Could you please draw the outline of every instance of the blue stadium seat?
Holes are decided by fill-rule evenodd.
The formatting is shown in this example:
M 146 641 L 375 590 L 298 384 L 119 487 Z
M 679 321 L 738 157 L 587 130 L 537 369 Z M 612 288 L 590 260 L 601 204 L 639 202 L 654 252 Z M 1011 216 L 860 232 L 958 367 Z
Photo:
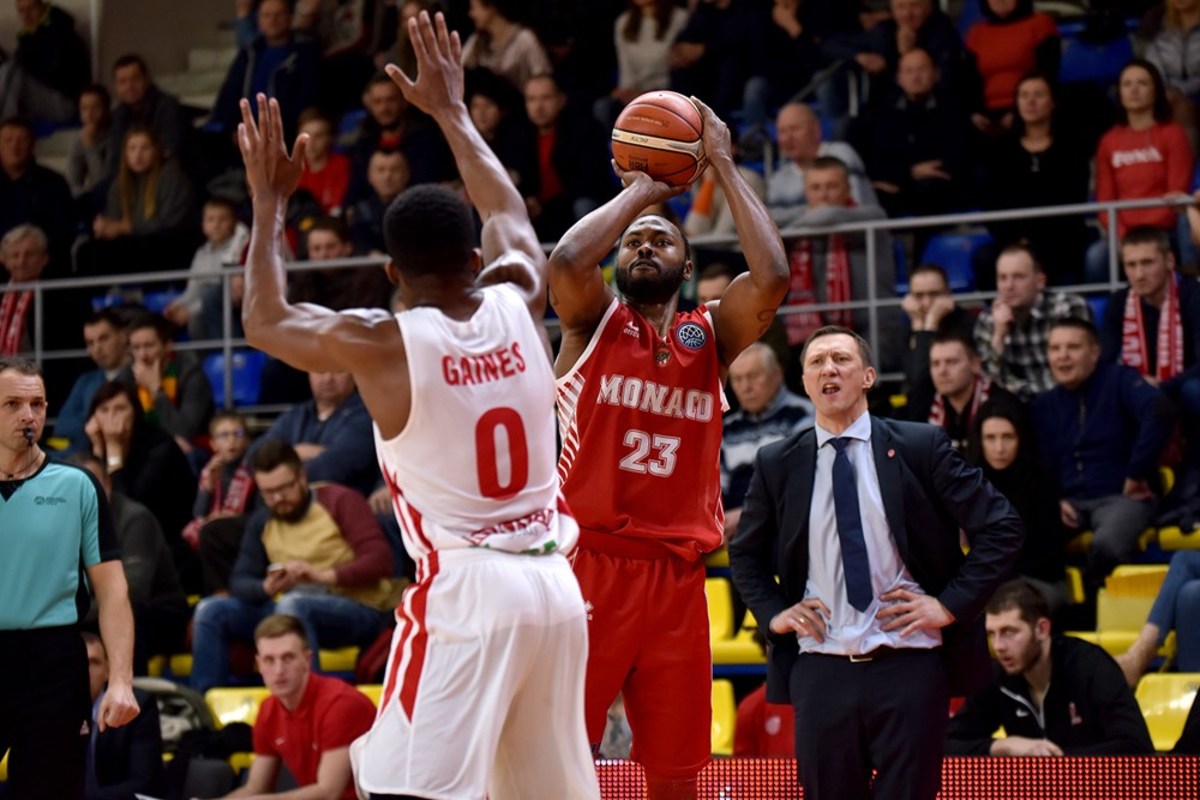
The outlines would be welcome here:
M 906 249 L 902 243 L 898 238 L 894 238 L 892 243 L 893 247 L 895 278 L 895 291 L 898 296 L 902 296 L 908 293 L 908 270 L 906 253 Z
M 1103 319 L 1104 315 L 1109 299 L 1109 295 L 1101 295 L 1097 296 L 1088 297 L 1087 300 L 1091 308 L 1096 324 L 1099 325 Z
M 175 290 L 162 290 L 164 291 L 143 292 L 142 305 L 150 312 L 161 314 L 172 302 L 183 293 Z
M 233 404 L 238 407 L 257 403 L 260 395 L 262 373 L 268 357 L 262 352 L 250 349 L 232 351 Z M 203 365 L 204 372 L 212 386 L 214 403 L 219 407 L 225 405 L 224 370 L 224 353 L 215 353 L 204 358 Z
M 1134 56 L 1131 38 L 1127 35 L 1108 42 L 1086 42 L 1064 35 L 1059 80 L 1063 83 L 1089 81 L 1108 86 L 1115 82 L 1121 69 Z
M 921 255 L 920 263 L 931 263 L 942 267 L 947 274 L 952 292 L 972 291 L 976 283 L 972 263 L 972 256 L 978 248 L 992 241 L 991 235 L 986 230 L 974 230 L 938 234 L 930 238 Z

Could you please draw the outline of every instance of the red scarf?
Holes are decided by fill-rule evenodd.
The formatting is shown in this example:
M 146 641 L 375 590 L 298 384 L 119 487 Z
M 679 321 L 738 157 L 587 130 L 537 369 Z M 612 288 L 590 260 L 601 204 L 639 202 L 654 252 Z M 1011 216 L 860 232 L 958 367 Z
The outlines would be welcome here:
M 219 479 L 214 488 L 212 501 L 210 507 L 209 514 L 221 511 L 239 515 L 244 513 L 247 504 L 255 489 L 255 485 L 251 474 L 244 464 L 240 464 L 231 478 L 228 492 L 223 498 Z
M 27 314 L 33 299 L 33 293 L 30 289 L 19 293 L 11 292 L 4 294 L 3 299 L 0 303 L 0 355 L 9 356 L 19 353 L 22 336 L 25 330 Z
M 1154 367 L 1154 376 L 1160 381 L 1167 380 L 1181 373 L 1184 367 L 1184 344 L 1179 302 L 1179 293 L 1174 274 L 1169 278 L 1167 295 L 1160 310 L 1157 334 L 1157 363 Z M 1151 375 L 1140 296 L 1130 289 L 1127 296 L 1123 317 L 1121 363 L 1135 368 L 1143 375 Z
M 992 383 L 986 375 L 981 375 L 976 378 L 973 397 L 967 413 L 965 422 L 968 429 L 979 408 L 988 398 Z M 934 396 L 927 423 L 940 427 L 944 427 L 946 418 L 945 401 L 944 397 L 939 393 Z
M 831 234 L 828 238 L 826 257 L 826 282 L 825 303 L 832 304 L 852 301 L 851 268 L 846 238 L 843 234 Z M 790 255 L 790 285 L 785 304 L 795 306 L 807 306 L 816 304 L 813 274 L 813 257 L 811 236 L 796 240 Z M 823 321 L 821 313 L 811 312 L 802 312 L 785 315 L 784 320 L 790 346 L 801 345 L 813 331 L 825 324 L 835 324 L 851 327 L 853 315 L 849 308 L 826 312 Z

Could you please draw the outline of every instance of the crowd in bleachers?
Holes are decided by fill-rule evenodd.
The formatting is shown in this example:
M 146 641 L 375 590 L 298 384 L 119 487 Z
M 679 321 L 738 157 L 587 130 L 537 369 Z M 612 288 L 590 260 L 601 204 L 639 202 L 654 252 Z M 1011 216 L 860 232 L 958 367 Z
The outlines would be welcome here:
M 225 337 L 224 267 L 245 258 L 249 204 L 233 141 L 241 98 L 262 91 L 280 99 L 287 136 L 309 135 L 307 168 L 288 211 L 288 247 L 298 262 L 382 255 L 384 209 L 409 185 L 432 182 L 461 186 L 438 128 L 407 104 L 382 64 L 415 69 L 404 21 L 437 6 L 463 34 L 470 117 L 509 171 L 542 241 L 551 242 L 617 192 L 605 140 L 621 108 L 641 92 L 670 88 L 701 97 L 738 130 L 744 171 L 785 233 L 792 272 L 786 315 L 729 370 L 738 408 L 727 417 L 723 470 L 728 536 L 732 536 L 756 449 L 813 421 L 796 376 L 795 350 L 816 327 L 836 322 L 873 335 L 881 371 L 904 375 L 891 402 L 879 392 L 872 410 L 944 426 L 954 443 L 1017 507 L 1029 531 L 1018 572 L 1044 593 L 1058 627 L 1090 628 L 1108 577 L 1124 563 L 1170 559 L 1145 533 L 1170 520 L 1187 531 L 1200 520 L 1200 256 L 1200 211 L 1190 204 L 1198 133 L 1200 0 L 1078 2 L 1078 15 L 1053 17 L 1028 0 L 962 0 L 951 17 L 933 0 L 539 0 L 408 0 L 355 4 L 283 0 L 238 0 L 229 8 L 240 48 L 211 110 L 189 109 L 157 86 L 143 57 L 126 53 L 93 77 L 69 13 L 39 0 L 22 1 L 17 46 L 0 71 L 0 255 L 10 283 L 52 285 L 54 279 L 190 270 L 188 279 L 164 287 L 134 279 L 102 289 L 0 293 L 0 355 L 45 350 L 86 348 L 89 359 L 45 362 L 56 446 L 94 472 L 110 492 L 138 627 L 137 669 L 191 680 L 198 690 L 254 680 L 248 657 L 257 624 L 276 610 L 298 617 L 316 669 L 323 650 L 352 646 L 365 655 L 388 628 L 390 608 L 409 568 L 375 456 L 370 419 L 347 374 L 302 374 L 258 354 L 240 353 L 250 378 L 227 398 L 218 356 L 201 357 L 177 344 Z M 1131 687 L 1155 664 L 1172 629 L 1179 671 L 1199 671 L 1195 562 L 1177 554 L 1150 619 L 1119 662 Z M 969 229 L 809 233 L 829 226 L 972 211 L 1088 202 L 1160 198 L 1164 206 L 1122 210 L 1115 216 L 1118 253 L 1109 253 L 1108 215 L 1008 219 Z M 329 267 L 289 273 L 289 298 L 339 309 L 395 306 L 390 286 L 379 267 Z M 669 209 L 690 236 L 732 234 L 732 216 L 708 176 Z M 739 254 L 712 240 L 697 248 L 699 301 L 716 299 L 738 267 Z M 75 130 L 64 176 L 35 162 L 35 137 L 62 125 Z M 1129 286 L 1091 299 L 1062 287 L 1110 281 L 1110 257 Z M 272 423 L 232 410 L 261 402 L 291 406 Z M 241 277 L 230 278 L 233 336 L 240 336 Z M 956 301 L 954 291 L 996 290 L 987 307 Z M 875 308 L 809 310 L 870 299 L 890 301 Z M 940 258 L 948 241 L 968 243 L 952 262 Z M 746 613 L 732 597 L 733 638 Z

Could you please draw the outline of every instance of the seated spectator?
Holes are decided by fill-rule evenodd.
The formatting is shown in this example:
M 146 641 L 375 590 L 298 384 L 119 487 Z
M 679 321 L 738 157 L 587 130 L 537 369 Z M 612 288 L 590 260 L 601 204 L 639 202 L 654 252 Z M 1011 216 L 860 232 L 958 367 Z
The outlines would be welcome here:
M 985 0 L 980 5 L 982 19 L 970 27 L 965 38 L 966 51 L 981 79 L 981 95 L 970 119 L 977 129 L 988 134 L 997 135 L 1010 129 L 1014 120 L 1014 100 L 1019 79 L 1034 70 L 1051 77 L 1057 76 L 1061 53 L 1061 41 L 1054 18 L 1048 14 L 1035 11 L 1033 0 Z
M 417 73 L 416 57 L 412 43 L 408 36 L 408 20 L 417 17 L 421 10 L 429 10 L 435 7 L 436 0 L 406 0 L 398 4 L 399 12 L 395 15 L 396 29 L 390 44 L 386 36 L 380 38 L 381 49 L 373 57 L 376 69 L 381 70 L 389 63 L 395 63 L 407 75 L 412 76 Z M 458 29 L 452 25 L 450 29 Z M 449 24 L 450 18 L 448 14 L 447 19 Z
M 805 171 L 818 157 L 835 157 L 844 163 L 850 175 L 851 197 L 857 205 L 879 206 L 878 200 L 858 153 L 847 142 L 823 142 L 820 121 L 811 107 L 799 102 L 789 102 L 780 109 L 777 116 L 777 132 L 780 163 L 767 182 L 766 200 L 772 217 L 780 228 L 790 227 L 806 203 L 805 188 Z
M 152 82 L 147 65 L 141 56 L 127 53 L 116 60 L 113 67 L 113 90 L 117 103 L 113 110 L 106 174 L 109 178 L 116 178 L 123 155 L 123 146 L 127 135 L 134 127 L 149 129 L 160 146 L 164 159 L 181 158 L 185 143 L 185 135 L 191 126 L 177 98 L 162 91 Z
M 982 190 L 978 194 L 984 208 L 992 210 L 1086 203 L 1090 176 L 1090 160 L 1084 148 L 1058 114 L 1054 87 L 1050 79 L 1041 73 L 1030 73 L 1020 79 L 1016 89 L 1016 112 L 1011 130 L 998 138 L 987 151 Z M 995 245 L 982 248 L 974 259 L 977 289 L 995 289 L 991 267 L 999 250 L 1022 240 L 1026 241 L 1044 266 L 1050 285 L 1061 285 L 1079 281 L 1088 235 L 1085 219 L 1080 215 L 988 222 L 987 226 Z
M 196 592 L 200 586 L 199 566 L 195 555 L 182 540 L 180 533 L 190 519 L 195 492 L 195 479 L 186 457 L 170 435 L 147 422 L 135 388 L 116 379 L 102 384 L 93 395 L 84 430 L 91 444 L 91 452 L 105 463 L 115 490 L 149 508 L 161 526 L 186 592 Z
M 1097 202 L 1182 196 L 1189 190 L 1193 171 L 1194 156 L 1183 127 L 1172 121 L 1162 77 L 1154 65 L 1145 60 L 1134 59 L 1121 70 L 1118 83 L 1120 121 L 1101 138 L 1095 156 L 1095 198 Z M 1177 213 L 1171 206 L 1121 210 L 1117 213 L 1118 237 L 1123 237 L 1131 228 L 1145 225 L 1158 228 L 1173 234 L 1177 226 Z M 1109 278 L 1108 247 L 1104 237 L 1089 248 L 1085 266 L 1085 281 L 1106 282 Z M 1109 215 L 1102 213 L 1098 218 L 1102 227 L 1107 228 Z
M 890 216 L 931 215 L 945 213 L 962 208 L 965 202 L 971 164 L 968 149 L 968 125 L 960 106 L 933 92 L 938 79 L 936 65 L 928 52 L 918 47 L 910 50 L 900 58 L 896 81 L 900 91 L 893 104 L 883 106 L 868 119 L 873 136 L 867 156 L 868 169 L 882 204 Z M 920 229 L 917 235 L 927 237 L 929 229 Z
M 901 308 L 908 318 L 910 332 L 903 360 L 909 418 L 918 421 L 926 419 L 935 391 L 930 372 L 930 348 L 935 338 L 942 336 L 972 336 L 976 318 L 955 303 L 945 271 L 935 264 L 921 264 L 912 270 L 909 279 L 909 290 L 902 300 Z
M 1184 438 L 1189 444 L 1188 461 L 1193 463 L 1200 454 L 1200 386 L 1200 286 L 1194 277 L 1177 274 L 1168 235 L 1159 229 L 1139 226 L 1131 230 L 1122 240 L 1121 257 L 1129 287 L 1113 292 L 1106 307 L 1101 332 L 1102 361 L 1126 364 L 1135 369 L 1167 395 L 1179 409 Z
M 1019 404 L 995 398 L 983 404 L 974 417 L 967 455 L 968 461 L 982 470 L 985 476 L 1015 507 L 1024 523 L 1025 535 L 1017 565 L 1017 575 L 1035 586 L 1044 596 L 1054 612 L 1067 601 L 1065 562 L 1067 538 L 1061 519 L 1054 478 L 1043 469 L 1027 410 Z
M 272 794 L 282 765 L 294 776 L 298 792 L 317 792 L 303 796 L 352 800 L 356 797 L 352 779 L 349 749 L 352 742 L 369 729 L 377 712 L 369 699 L 347 682 L 313 673 L 310 664 L 316 644 L 308 641 L 305 627 L 295 617 L 279 614 L 264 618 L 254 630 L 256 662 L 270 696 L 261 704 L 253 729 L 254 758 L 244 784 L 226 797 L 285 797 L 289 794 Z
M 347 204 L 370 192 L 367 177 L 369 162 L 375 151 L 402 151 L 412 171 L 411 184 L 451 180 L 456 177 L 456 170 L 445 140 L 424 115 L 409 106 L 399 88 L 387 74 L 381 72 L 372 78 L 363 92 L 362 99 L 366 114 L 356 131 L 348 153 L 351 160 L 351 180 L 343 204 Z
M 795 758 L 795 711 L 791 703 L 769 703 L 766 698 L 766 682 L 740 700 L 737 706 L 734 734 L 733 754 L 735 758 Z M 754 638 L 766 656 L 766 639 L 759 631 L 755 631 Z
M 318 647 L 368 646 L 379 634 L 391 595 L 392 553 L 363 495 L 333 482 L 309 487 L 307 474 L 295 449 L 282 440 L 267 436 L 251 457 L 253 476 L 265 506 L 248 521 L 230 583 L 230 595 L 206 597 L 196 608 L 193 624 L 193 668 L 190 678 L 191 687 L 201 692 L 228 683 L 228 646 L 231 640 L 251 641 L 256 625 L 271 614 L 289 614 L 300 619 L 315 656 Z
M 717 262 L 706 267 L 696 275 L 696 304 L 704 304 L 720 299 L 737 274 L 728 264 Z
M 144 794 L 157 795 L 163 791 L 163 745 L 157 701 L 148 691 L 134 687 L 133 692 L 140 711 L 130 723 L 118 728 L 109 727 L 96 733 L 89 748 L 84 791 L 84 800 L 123 800 Z M 98 708 L 101 695 L 106 691 L 109 677 L 109 661 L 101 636 L 86 630 L 82 635 L 86 646 L 90 694 L 94 709 Z M 91 723 L 98 728 L 98 721 L 93 718 Z
M 349 221 L 353 250 L 360 255 L 382 255 L 386 250 L 383 234 L 383 217 L 392 200 L 412 183 L 412 175 L 409 163 L 401 150 L 385 151 L 380 149 L 371 155 L 368 166 L 367 181 L 369 188 L 347 211 L 346 216 Z
M 307 374 L 313 400 L 296 405 L 280 416 L 266 433 L 262 440 L 273 437 L 280 438 L 296 449 L 304 463 L 306 473 L 311 480 L 335 482 L 356 489 L 366 496 L 374 489 L 381 475 L 375 458 L 372 422 L 349 373 L 329 372 Z
M 1156 657 L 1167 636 L 1173 629 L 1176 633 L 1176 651 L 1173 666 L 1177 672 L 1200 672 L 1200 628 L 1197 624 L 1200 610 L 1200 552 L 1187 550 L 1173 553 L 1166 575 L 1138 637 L 1128 651 L 1116 658 L 1130 687 L 1135 688 L 1139 680 Z
M 21 0 L 15 4 L 20 27 L 17 33 L 17 45 L 13 58 L 0 67 L 0 117 L 20 115 L 40 123 L 68 123 L 74 118 L 80 91 L 90 80 L 90 67 L 85 44 L 75 28 L 75 20 L 70 13 L 44 0 Z
M 617 58 L 617 83 L 608 96 L 600 98 L 595 105 L 595 117 L 604 128 L 611 128 L 621 109 L 636 97 L 646 92 L 669 88 L 668 55 L 679 33 L 688 21 L 688 12 L 670 0 L 627 0 L 626 9 L 617 17 L 613 32 L 613 41 Z
M 537 134 L 531 143 L 534 149 L 532 160 L 536 166 L 535 178 L 531 183 L 537 194 L 525 198 L 530 217 L 541 241 L 555 241 L 576 221 L 597 208 L 614 194 L 615 186 L 608 168 L 606 135 L 589 115 L 576 113 L 568 106 L 566 94 L 552 76 L 544 75 L 529 80 L 524 86 L 525 111 Z
M 1194 0 L 1172 0 L 1155 6 L 1147 15 L 1144 27 L 1148 41 L 1144 53 L 1145 59 L 1156 67 L 1164 80 L 1167 98 L 1172 110 L 1172 119 L 1187 129 L 1194 151 L 1197 147 L 1195 103 L 1200 99 L 1200 41 L 1195 34 L 1200 33 L 1200 4 Z
M 190 227 L 195 197 L 190 181 L 176 160 L 168 160 L 162 147 L 149 129 L 136 127 L 130 130 L 123 141 L 121 160 L 117 175 L 110 186 L 104 212 L 96 216 L 91 226 L 94 239 L 77 250 L 77 270 L 86 275 L 113 274 L 181 268 L 191 256 L 195 238 Z
M 93 453 L 82 451 L 70 457 L 72 462 L 85 468 L 95 476 L 108 498 L 137 632 L 134 650 L 134 675 L 146 675 L 150 656 L 175 654 L 183 649 L 191 611 L 160 526 L 153 514 L 146 506 L 113 490 L 112 480 L 104 464 Z
M 821 64 L 822 59 L 819 40 L 821 26 L 813 18 L 822 12 L 809 10 L 809 4 L 800 0 L 773 0 L 769 21 L 764 21 L 763 44 L 763 55 L 760 59 L 761 73 L 753 75 L 746 81 L 742 106 L 745 124 L 761 128 L 767 124 L 769 109 L 777 109 L 806 87 Z
M 129 346 L 133 359 L 131 367 L 141 405 L 148 423 L 155 425 L 172 436 L 183 452 L 192 453 L 194 440 L 205 431 L 214 408 L 212 388 L 195 354 L 191 352 L 174 352 L 171 325 L 160 315 L 147 313 L 134 319 L 128 327 Z
M 694 196 L 682 227 L 687 236 L 716 235 L 735 236 L 737 231 L 732 213 L 723 192 L 717 184 L 715 170 L 706 169 L 698 182 L 694 183 Z M 766 197 L 766 184 L 762 175 L 739 164 L 738 170 L 748 186 L 763 201 Z
M 901 57 L 915 48 L 925 50 L 932 58 L 938 74 L 938 91 L 947 98 L 960 103 L 964 92 L 963 79 L 964 50 L 962 41 L 954 24 L 933 0 L 890 0 L 891 16 L 870 27 L 859 40 L 863 46 L 851 57 L 871 78 L 870 96 L 885 97 L 892 91 Z
M 194 517 L 181 534 L 184 540 L 198 552 L 203 571 L 205 596 L 228 590 L 229 577 L 238 551 L 246 517 L 258 507 L 258 496 L 251 472 L 244 459 L 250 443 L 245 417 L 235 411 L 221 411 L 214 415 L 209 426 L 213 455 L 201 471 L 193 511 Z
M 108 90 L 101 84 L 93 84 L 84 88 L 79 97 L 79 114 L 81 125 L 78 135 L 72 139 L 68 153 L 66 178 L 72 194 L 80 204 L 83 218 L 90 219 L 103 207 L 108 177 L 107 168 L 109 148 L 111 144 L 109 132 L 111 125 L 111 100 Z
M 505 167 L 513 183 L 524 198 L 534 196 L 537 190 L 537 152 L 530 146 L 536 135 L 524 112 L 524 96 L 506 81 L 485 70 L 478 70 L 468 77 L 465 97 L 472 123 Z
M 790 244 L 791 287 L 785 301 L 786 305 L 810 305 L 871 299 L 866 251 L 866 235 L 875 236 L 875 298 L 892 297 L 895 288 L 894 253 L 890 237 L 884 230 L 871 233 L 852 233 L 800 237 Z M 799 229 L 887 218 L 879 206 L 852 203 L 849 174 L 845 164 L 832 157 L 819 157 L 804 172 L 806 204 L 795 217 L 792 226 Z M 870 338 L 870 314 L 867 308 L 791 314 L 783 318 L 790 347 L 799 348 L 811 332 L 827 324 L 845 325 Z M 892 306 L 878 310 L 878 340 L 872 343 L 878 355 L 881 371 L 899 369 L 904 339 L 899 308 Z
M 465 68 L 484 68 L 506 79 L 519 90 L 532 78 L 551 74 L 552 67 L 540 42 L 532 30 L 513 20 L 515 4 L 504 0 L 471 0 L 469 14 L 476 30 L 465 40 L 462 52 L 462 63 Z
M 986 630 L 999 665 L 994 683 L 972 696 L 950 722 L 946 751 L 950 755 L 1035 756 L 1075 756 L 1152 755 L 1154 750 L 1145 721 L 1135 699 L 1110 656 L 1098 646 L 1071 636 L 1054 636 L 1046 599 L 1031 584 L 1018 580 L 1003 585 L 986 606 Z M 1004 727 L 1005 737 L 992 738 L 999 726 Z
M 65 275 L 70 269 L 70 247 L 76 236 L 76 223 L 70 190 L 64 178 L 56 172 L 37 163 L 34 156 L 34 131 L 29 122 L 19 118 L 8 118 L 0 123 L 0 235 L 23 222 L 35 225 L 43 231 L 50 243 L 51 276 Z
M 983 371 L 981 360 L 971 337 L 958 334 L 936 335 L 929 350 L 930 371 L 935 393 L 927 415 L 927 423 L 944 429 L 952 444 L 961 453 L 966 454 L 971 437 L 974 420 L 981 406 L 991 398 L 1019 407 L 1020 402 L 1014 395 L 992 381 Z
M 0 240 L 0 259 L 10 285 L 40 282 L 49 260 L 47 240 L 44 233 L 34 225 L 23 224 L 12 228 Z M 0 356 L 11 356 L 21 352 L 33 351 L 33 336 L 36 326 L 33 289 L 26 289 L 21 291 L 11 291 L 0 295 Z
M 765 32 L 769 22 L 762 4 L 718 0 L 713 2 L 691 4 L 689 18 L 670 49 L 667 64 L 670 68 L 670 88 L 684 94 L 703 98 L 721 119 L 728 119 L 732 111 L 742 104 L 746 83 L 751 77 L 765 74 Z
M 291 274 L 289 294 L 292 302 L 316 302 L 328 308 L 339 310 L 350 308 L 386 308 L 394 288 L 383 270 L 378 266 L 371 266 L 298 271 Z M 314 221 L 306 236 L 306 247 L 309 262 L 327 261 L 351 258 L 354 254 L 351 230 L 341 218 L 325 217 Z M 386 182 L 394 182 L 396 177 L 387 173 L 402 164 L 403 156 L 397 154 L 380 154 L 379 163 L 373 163 L 373 183 L 384 187 Z M 370 210 L 370 214 L 379 214 L 372 219 L 381 225 L 386 204 Z M 359 218 L 361 236 L 362 230 L 372 218 Z
M 332 150 L 334 131 L 332 120 L 319 108 L 309 107 L 299 114 L 298 123 L 299 133 L 309 136 L 305 154 L 305 162 L 298 188 L 309 193 L 327 215 L 340 215 L 351 178 L 351 164 L 348 157 Z
M 224 131 L 233 132 L 241 120 L 239 101 L 243 98 L 252 98 L 261 93 L 277 98 L 282 111 L 285 136 L 290 140 L 296 135 L 298 114 L 316 101 L 318 75 L 321 67 L 321 53 L 317 44 L 294 33 L 292 28 L 293 16 L 291 0 L 260 0 L 257 9 L 258 35 L 248 46 L 240 48 L 236 58 L 230 66 L 212 109 L 209 123 Z
M 757 341 L 747 347 L 729 367 L 729 384 L 737 398 L 740 408 L 724 417 L 720 460 L 723 505 L 725 509 L 725 541 L 731 538 L 739 522 L 743 500 L 748 489 L 758 451 L 765 445 L 788 437 L 814 422 L 813 404 L 784 387 L 784 372 L 772 347 Z
M 1086 579 L 1091 588 L 1098 588 L 1114 566 L 1129 560 L 1145 527 L 1152 521 L 1156 508 L 1155 489 L 1158 484 L 1158 460 L 1172 432 L 1173 415 L 1166 399 L 1129 366 L 1100 362 L 1100 347 L 1097 329 L 1085 319 L 1063 318 L 1052 322 L 1046 348 L 1056 387 L 1034 399 L 1033 416 L 1044 465 L 1057 480 L 1063 524 L 1074 530 L 1093 530 Z
M 222 338 L 222 331 L 209 324 L 216 315 L 211 310 L 205 315 L 205 306 L 220 308 L 222 293 L 220 276 L 227 265 L 240 263 L 249 240 L 249 228 L 237 219 L 235 205 L 230 201 L 220 197 L 210 197 L 203 205 L 202 229 L 206 242 L 196 250 L 189 269 L 191 274 L 183 293 L 164 309 L 163 316 L 175 325 L 187 330 L 190 338 L 197 340 Z
M 1026 245 L 1019 243 L 1007 247 L 1000 253 L 995 266 L 998 295 L 990 306 L 980 313 L 973 332 L 985 372 L 998 383 L 1025 401 L 1055 386 L 1046 352 L 1050 326 L 1058 319 L 1073 318 L 1090 321 L 1093 316 L 1086 300 L 1078 295 L 1045 291 L 1046 277 L 1039 261 Z
M 92 313 L 83 321 L 83 337 L 88 356 L 97 368 L 81 373 L 73 385 L 67 398 L 57 415 L 53 437 L 68 439 L 70 452 L 89 449 L 91 444 L 84 430 L 93 397 L 100 386 L 109 381 L 120 380 L 132 386 L 134 382 L 131 368 L 132 358 L 128 350 L 128 339 L 125 320 L 116 311 L 107 308 Z

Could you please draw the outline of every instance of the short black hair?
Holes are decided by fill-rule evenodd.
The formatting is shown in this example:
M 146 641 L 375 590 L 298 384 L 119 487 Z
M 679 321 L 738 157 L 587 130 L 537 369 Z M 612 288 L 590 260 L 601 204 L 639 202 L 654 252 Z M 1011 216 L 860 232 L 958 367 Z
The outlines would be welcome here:
M 1153 244 L 1162 253 L 1172 253 L 1169 233 L 1161 228 L 1147 225 L 1142 225 L 1131 228 L 1122 239 L 1120 243 L 1121 248 L 1131 245 Z
M 1048 330 L 1051 334 L 1055 329 L 1065 328 L 1084 331 L 1088 336 L 1090 340 L 1093 344 L 1099 344 L 1099 335 L 1097 327 L 1091 321 L 1077 317 L 1063 317 L 1052 320 Z
M 102 323 L 102 322 L 110 324 L 115 330 L 122 331 L 126 329 L 127 322 L 125 317 L 119 312 L 111 307 L 106 307 L 93 312 L 84 319 L 83 324 L 86 327 Z
M 174 325 L 161 314 L 147 311 L 134 317 L 126 328 L 130 335 L 136 331 L 148 328 L 153 329 L 162 343 L 169 343 L 173 340 L 175 333 Z
M 298 472 L 302 470 L 302 462 L 294 447 L 282 438 L 274 436 L 265 439 L 262 443 L 254 452 L 251 459 L 251 472 L 269 472 L 284 465 L 290 466 Z
M 141 55 L 134 53 L 126 53 L 116 59 L 112 68 L 113 73 L 120 69 L 132 66 L 138 66 L 143 74 L 149 74 L 149 70 L 146 61 Z
M 974 358 L 979 357 L 978 348 L 972 336 L 958 330 L 953 329 L 935 333 L 930 346 L 941 344 L 958 343 L 963 345 L 969 357 Z
M 702 269 L 696 277 L 696 281 L 710 280 L 716 278 L 727 278 L 732 281 L 738 274 L 733 267 L 723 262 L 715 262 L 708 265 Z
M 949 279 L 945 269 L 939 265 L 929 262 L 923 262 L 913 269 L 909 277 L 911 284 L 911 279 L 922 274 L 935 274 L 939 276 L 944 284 L 949 288 Z
M 1029 582 L 1022 579 L 1017 579 L 1008 582 L 999 587 L 986 606 L 985 613 L 995 615 L 1015 608 L 1019 610 L 1021 619 L 1031 626 L 1036 624 L 1039 619 L 1050 618 L 1049 604 L 1045 596 Z
M 858 347 L 864 367 L 874 367 L 872 350 L 869 342 L 859 334 L 848 327 L 837 325 L 826 325 L 816 330 L 808 337 L 803 346 L 800 355 L 801 366 L 804 367 L 806 353 L 809 345 L 818 338 L 833 335 L 847 335 L 854 339 Z
M 416 275 L 448 274 L 468 270 L 475 242 L 475 224 L 472 210 L 464 200 L 451 190 L 432 184 L 422 184 L 405 189 L 390 205 L 384 216 L 384 237 L 388 255 L 402 273 Z
M 1037 254 L 1027 240 L 1022 239 L 1004 247 L 997 256 L 996 260 L 997 264 L 1000 258 L 1006 255 L 1018 253 L 1025 253 L 1030 259 L 1034 268 L 1035 273 L 1045 273 L 1044 268 Z
M 80 96 L 89 94 L 98 96 L 101 99 L 104 110 L 107 112 L 111 111 L 111 96 L 107 88 L 103 84 L 93 83 L 84 87 L 80 92 Z
M 11 116 L 0 121 L 0 129 L 14 127 L 24 129 L 31 139 L 35 137 L 35 129 L 31 120 L 23 116 Z
M 837 157 L 825 155 L 827 156 L 819 156 L 808 166 L 808 170 L 838 169 L 849 179 L 849 168 L 845 161 Z
M 344 218 L 327 215 L 321 215 L 312 220 L 311 225 L 305 233 L 305 243 L 314 231 L 324 231 L 332 233 L 343 243 L 351 242 L 351 235 L 349 226 Z

